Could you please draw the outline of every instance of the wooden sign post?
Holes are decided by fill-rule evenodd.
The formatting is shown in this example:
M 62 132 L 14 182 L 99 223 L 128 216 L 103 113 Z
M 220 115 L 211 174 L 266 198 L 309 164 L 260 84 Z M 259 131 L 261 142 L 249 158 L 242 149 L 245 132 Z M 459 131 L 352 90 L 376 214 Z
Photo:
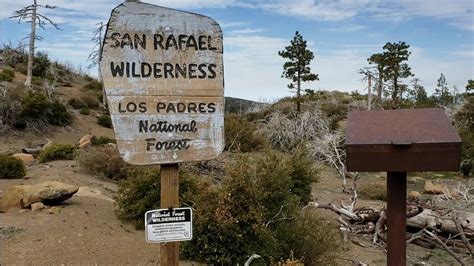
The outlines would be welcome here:
M 348 171 L 359 172 L 374 172 L 387 171 L 387 266 L 401 266 L 406 265 L 406 182 L 408 171 L 459 171 L 460 162 L 461 140 L 456 131 L 451 124 L 442 108 L 428 109 L 360 111 L 352 111 L 348 113 L 345 144 L 346 150 L 346 165 Z
M 107 27 L 100 64 L 109 109 L 120 154 L 126 162 L 137 165 L 161 164 L 161 208 L 179 207 L 179 185 L 178 162 L 209 160 L 216 158 L 224 148 L 224 91 L 222 31 L 217 22 L 206 16 L 166 8 L 139 2 L 126 2 L 113 9 Z M 165 265 L 177 265 L 179 259 L 178 244 L 174 242 L 163 245 L 161 251 L 161 262 Z

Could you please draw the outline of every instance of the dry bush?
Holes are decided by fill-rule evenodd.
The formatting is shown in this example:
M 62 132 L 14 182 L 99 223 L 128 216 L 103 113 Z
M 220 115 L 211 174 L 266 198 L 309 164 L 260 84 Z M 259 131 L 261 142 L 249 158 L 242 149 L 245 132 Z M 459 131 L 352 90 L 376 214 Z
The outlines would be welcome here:
M 257 128 L 255 124 L 246 120 L 240 116 L 236 114 L 228 114 L 225 118 L 225 128 L 226 144 L 225 149 L 229 151 L 238 151 L 245 152 L 256 151 L 260 150 L 265 147 L 267 143 L 265 139 L 262 135 L 257 132 Z
M 366 199 L 377 200 L 386 201 L 387 199 L 387 190 L 386 183 L 383 181 L 378 181 L 374 182 L 365 182 L 359 185 L 358 188 L 358 192 L 361 197 L 362 198 Z
M 133 167 L 127 164 L 121 157 L 116 147 L 108 146 L 95 146 L 81 152 L 78 158 L 79 163 L 82 169 L 87 173 L 98 176 L 104 178 L 109 178 L 113 180 L 121 180 L 126 178 L 129 172 Z
M 87 107 L 91 109 L 95 109 L 99 107 L 100 105 L 100 104 L 96 97 L 93 97 L 89 95 L 84 95 L 80 97 L 80 99 Z
M 22 160 L 21 160 L 9 155 L 4 155 L 0 154 L 0 179 L 4 179 L 21 178 L 26 175 L 26 168 Z

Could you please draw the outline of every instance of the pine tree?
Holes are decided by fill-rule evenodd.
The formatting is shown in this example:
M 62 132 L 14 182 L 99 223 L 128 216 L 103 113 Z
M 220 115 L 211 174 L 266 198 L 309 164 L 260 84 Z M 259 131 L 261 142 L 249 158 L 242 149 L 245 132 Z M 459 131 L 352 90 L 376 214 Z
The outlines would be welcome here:
M 391 85 L 390 89 L 392 101 L 392 107 L 396 108 L 398 100 L 400 99 L 401 93 L 401 84 L 401 80 L 408 77 L 413 75 L 410 68 L 407 63 L 402 62 L 407 61 L 411 53 L 407 48 L 411 47 L 404 42 L 393 43 L 387 42 L 384 46 L 383 58 L 386 65 L 386 72 L 384 77 L 385 81 L 391 81 Z
M 446 79 L 446 78 L 442 72 L 440 75 L 440 77 L 437 81 L 437 87 L 435 90 L 434 95 L 438 102 L 439 103 L 442 105 L 446 105 L 450 103 L 450 99 L 451 97 L 448 89 L 448 85 Z
M 376 84 L 377 90 L 377 101 L 380 103 L 382 100 L 382 95 L 384 83 L 384 77 L 386 65 L 385 59 L 383 54 L 381 53 L 376 53 L 369 57 L 367 60 L 370 64 L 374 64 L 376 65 L 377 73 L 377 80 Z
M 286 46 L 284 50 L 277 52 L 280 56 L 289 60 L 284 63 L 282 77 L 289 78 L 292 82 L 287 86 L 291 90 L 295 90 L 297 97 L 297 102 L 296 100 L 298 114 L 301 110 L 301 82 L 305 82 L 310 81 L 319 80 L 318 75 L 311 73 L 310 62 L 314 59 L 314 55 L 312 51 L 307 48 L 307 42 L 303 38 L 297 30 L 295 35 L 289 46 Z

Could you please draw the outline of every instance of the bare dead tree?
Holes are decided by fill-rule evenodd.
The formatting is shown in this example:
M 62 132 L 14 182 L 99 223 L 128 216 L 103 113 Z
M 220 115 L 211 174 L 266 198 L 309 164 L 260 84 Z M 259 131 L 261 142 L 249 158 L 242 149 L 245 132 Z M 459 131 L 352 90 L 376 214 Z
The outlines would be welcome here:
M 368 81 L 368 88 L 367 86 L 368 92 L 368 103 L 367 110 L 371 111 L 372 99 L 372 81 L 374 78 L 375 80 L 373 71 L 369 68 L 363 68 L 358 71 L 358 73 L 363 75 L 362 82 Z
M 29 51 L 28 55 L 27 76 L 25 83 L 26 88 L 31 88 L 32 74 L 34 56 L 35 46 L 35 40 L 41 41 L 44 38 L 36 34 L 36 29 L 38 25 L 40 27 L 45 30 L 45 26 L 49 24 L 59 30 L 58 25 L 49 18 L 42 14 L 38 12 L 38 8 L 40 7 L 48 9 L 55 9 L 56 6 L 47 5 L 43 5 L 37 4 L 37 0 L 33 0 L 33 4 L 27 6 L 21 9 L 14 12 L 10 19 L 18 19 L 18 23 L 25 21 L 31 24 L 31 31 L 29 37 Z
M 88 57 L 88 61 L 91 63 L 88 66 L 89 69 L 94 68 L 92 67 L 98 66 L 99 62 L 100 61 L 103 48 L 103 33 L 105 26 L 105 25 L 102 21 L 96 24 L 98 26 L 96 30 L 94 31 L 92 41 L 94 42 L 94 46 L 91 52 Z M 100 67 L 98 67 L 98 78 L 99 78 L 101 85 L 102 83 L 103 106 L 106 107 L 106 100 L 105 89 L 103 85 L 103 80 Z

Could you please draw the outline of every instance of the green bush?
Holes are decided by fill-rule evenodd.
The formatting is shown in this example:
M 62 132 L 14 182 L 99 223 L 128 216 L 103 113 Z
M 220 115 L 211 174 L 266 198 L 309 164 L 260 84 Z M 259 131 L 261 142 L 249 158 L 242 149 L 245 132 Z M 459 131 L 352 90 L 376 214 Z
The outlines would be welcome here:
M 33 76 L 44 78 L 46 77 L 47 72 L 50 65 L 50 62 L 46 53 L 42 52 L 37 52 L 34 58 L 33 63 L 33 67 L 32 72 Z
M 123 221 L 133 224 L 138 229 L 144 229 L 144 216 L 147 211 L 154 209 L 160 208 L 160 171 L 158 167 L 142 167 L 140 168 L 135 168 L 129 172 L 127 179 L 119 183 L 119 189 L 115 197 L 117 207 L 115 211 L 117 216 Z M 197 188 L 196 181 L 186 174 L 184 173 L 180 173 L 179 183 L 180 193 L 180 202 L 186 202 L 185 198 L 187 195 L 197 193 Z
M 101 114 L 97 119 L 97 123 L 102 126 L 108 128 L 112 128 L 112 123 L 110 115 L 106 114 Z
M 256 132 L 257 128 L 255 124 L 250 122 L 236 114 L 230 114 L 226 115 L 224 124 L 225 128 L 226 143 L 225 150 L 247 152 L 260 150 L 266 146 L 266 139 L 262 136 Z
M 472 171 L 474 163 L 474 96 L 466 96 L 464 103 L 462 107 L 454 116 L 455 125 L 457 129 L 462 141 L 461 160 L 461 171 L 464 176 L 469 176 Z
M 10 69 L 3 69 L 3 70 L 0 74 L 0 81 L 3 81 L 12 82 L 14 77 L 15 77 L 14 71 Z
M 21 178 L 26 175 L 26 168 L 22 160 L 21 160 L 9 155 L 1 155 L 0 153 L 0 179 L 4 179 Z
M 71 124 L 73 118 L 66 108 L 65 105 L 60 102 L 56 100 L 54 101 L 49 104 L 49 111 L 46 118 L 49 124 L 57 126 L 65 126 Z
M 27 121 L 34 122 L 43 121 L 48 123 L 52 125 L 61 126 L 69 125 L 72 121 L 72 117 L 71 115 L 63 104 L 57 100 L 53 101 L 48 100 L 46 96 L 42 93 L 37 91 L 30 91 L 24 96 L 23 96 L 21 101 L 22 107 L 21 117 Z
M 94 97 L 87 95 L 85 95 L 80 97 L 81 101 L 86 104 L 88 108 L 93 109 L 95 109 L 99 107 L 100 105 L 99 101 Z
M 81 167 L 85 172 L 94 175 L 104 178 L 108 178 L 114 180 L 120 180 L 126 178 L 131 167 L 122 159 L 116 147 L 100 146 L 81 151 L 78 160 Z
M 105 136 L 101 136 L 99 137 L 93 137 L 91 142 L 92 142 L 93 145 L 96 146 L 106 145 L 110 143 L 116 143 L 116 140 Z
M 22 99 L 22 105 L 23 109 L 21 114 L 23 118 L 30 119 L 42 119 L 47 117 L 47 112 L 50 103 L 45 94 L 40 92 L 36 92 L 30 91 Z
M 85 89 L 90 90 L 97 91 L 101 91 L 102 89 L 102 84 L 98 81 L 94 79 L 93 79 L 87 83 L 84 87 Z
M 292 193 L 296 195 L 300 198 L 300 204 L 305 205 L 312 200 L 311 194 L 313 182 L 314 183 L 318 181 L 318 174 L 316 170 L 312 161 L 308 159 L 304 149 L 300 148 L 289 158 L 289 164 L 291 168 L 290 174 L 292 181 Z
M 85 107 L 83 108 L 81 108 L 79 112 L 81 115 L 89 115 L 90 113 L 90 109 Z
M 72 98 L 68 100 L 68 104 L 75 109 L 88 108 L 87 104 L 80 99 L 74 98 Z
M 250 255 L 256 253 L 261 255 L 266 264 L 287 260 L 292 252 L 308 262 L 312 259 L 327 262 L 333 260 L 338 250 L 332 247 L 337 246 L 338 235 L 335 230 L 328 230 L 321 222 L 313 224 L 318 228 L 312 228 L 309 222 L 302 218 L 294 218 L 301 216 L 301 199 L 295 191 L 293 174 L 300 172 L 312 172 L 308 170 L 302 170 L 304 164 L 295 168 L 292 164 L 296 159 L 290 159 L 280 153 L 270 152 L 262 155 L 246 154 L 241 155 L 237 161 L 228 166 L 226 170 L 226 176 L 221 186 L 203 185 L 193 196 L 191 200 L 194 211 L 194 238 L 190 241 L 183 243 L 183 256 L 188 259 L 211 264 L 217 264 L 234 265 L 238 263 L 244 263 Z M 305 244 L 295 245 L 299 238 Z M 308 234 L 311 229 L 313 233 Z
M 72 145 L 66 144 L 55 144 L 41 151 L 38 156 L 38 161 L 41 163 L 58 160 L 72 160 L 76 157 L 77 151 L 76 147 Z

